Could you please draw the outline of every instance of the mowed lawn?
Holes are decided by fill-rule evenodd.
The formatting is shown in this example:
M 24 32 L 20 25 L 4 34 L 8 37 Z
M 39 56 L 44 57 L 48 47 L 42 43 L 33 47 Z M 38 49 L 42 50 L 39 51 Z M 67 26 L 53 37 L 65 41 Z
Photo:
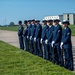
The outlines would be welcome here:
M 18 26 L 8 26 L 10 27 L 2 26 L 4 27 L 0 27 L 0 30 L 7 30 L 14 31 L 18 31 Z M 68 27 L 70 27 L 72 32 L 72 36 L 75 36 L 75 25 L 71 25 Z
M 72 72 L 68 70 L 53 64 L 54 63 L 52 63 L 41 58 L 37 56 L 31 54 L 25 51 L 19 49 L 15 47 L 1 41 L 0 42 L 0 75 L 75 75 L 75 73 Z
M 18 26 L 0 26 L 0 30 L 5 30 L 14 31 L 18 31 Z
M 75 36 L 75 25 L 71 25 L 68 27 L 70 27 L 72 32 L 72 36 Z

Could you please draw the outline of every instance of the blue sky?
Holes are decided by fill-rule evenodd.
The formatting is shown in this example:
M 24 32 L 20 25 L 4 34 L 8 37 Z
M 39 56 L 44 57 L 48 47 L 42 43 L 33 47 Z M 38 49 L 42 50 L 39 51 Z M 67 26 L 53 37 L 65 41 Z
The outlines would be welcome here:
M 24 20 L 33 18 L 41 20 L 46 16 L 53 15 L 60 15 L 64 13 L 75 13 L 75 0 L 0 0 L 0 25 L 7 24 L 11 23 L 9 22 L 14 22 L 16 25 L 19 20 L 25 21 Z

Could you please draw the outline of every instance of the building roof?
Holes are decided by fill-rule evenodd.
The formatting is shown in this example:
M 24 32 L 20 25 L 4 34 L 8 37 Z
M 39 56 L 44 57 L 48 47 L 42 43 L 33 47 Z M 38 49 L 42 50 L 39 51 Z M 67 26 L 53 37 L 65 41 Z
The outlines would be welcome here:
M 62 13 L 65 14 L 75 14 L 75 13 Z

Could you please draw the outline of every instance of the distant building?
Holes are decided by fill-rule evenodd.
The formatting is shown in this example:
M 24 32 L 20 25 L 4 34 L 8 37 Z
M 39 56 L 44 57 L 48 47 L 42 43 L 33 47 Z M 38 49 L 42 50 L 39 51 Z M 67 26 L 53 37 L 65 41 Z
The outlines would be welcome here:
M 73 13 L 64 13 L 63 16 L 63 20 L 66 20 L 64 19 L 69 20 L 70 24 L 75 24 L 75 14 Z
M 47 20 L 52 19 L 52 20 L 56 19 L 60 19 L 60 24 L 61 24 L 63 20 L 69 20 L 70 24 L 75 24 L 75 14 L 73 13 L 65 13 L 62 15 L 52 16 L 48 16 L 44 17 L 44 20 Z

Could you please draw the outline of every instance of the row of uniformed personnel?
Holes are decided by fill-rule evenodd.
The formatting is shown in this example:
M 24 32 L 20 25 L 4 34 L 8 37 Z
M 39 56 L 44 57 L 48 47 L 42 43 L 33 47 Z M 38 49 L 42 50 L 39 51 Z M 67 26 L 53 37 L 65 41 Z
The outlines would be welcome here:
M 25 43 L 25 47 L 26 49 L 24 50 L 31 52 L 31 53 L 39 56 L 44 58 L 44 59 L 52 61 L 52 62 L 57 64 L 58 65 L 63 66 L 68 69 L 71 70 L 73 70 L 73 58 L 72 51 L 71 36 L 71 31 L 69 27 L 68 28 L 69 22 L 70 21 L 66 20 L 62 22 L 64 28 L 62 31 L 62 28 L 59 24 L 59 20 L 57 19 L 53 20 L 55 21 L 51 20 L 47 20 L 49 21 L 44 20 L 42 21 L 43 29 L 42 27 L 39 20 L 36 20 L 36 22 L 33 18 L 33 20 L 30 20 L 26 21 L 25 19 L 24 24 L 25 28 L 23 28 L 22 23 L 22 21 L 19 21 L 19 27 L 18 32 L 20 47 L 20 49 L 24 49 L 24 45 Z M 63 54 L 64 53 L 65 58 L 63 61 Z M 54 21 L 54 26 L 53 24 Z M 43 49 L 44 46 L 44 51 Z

